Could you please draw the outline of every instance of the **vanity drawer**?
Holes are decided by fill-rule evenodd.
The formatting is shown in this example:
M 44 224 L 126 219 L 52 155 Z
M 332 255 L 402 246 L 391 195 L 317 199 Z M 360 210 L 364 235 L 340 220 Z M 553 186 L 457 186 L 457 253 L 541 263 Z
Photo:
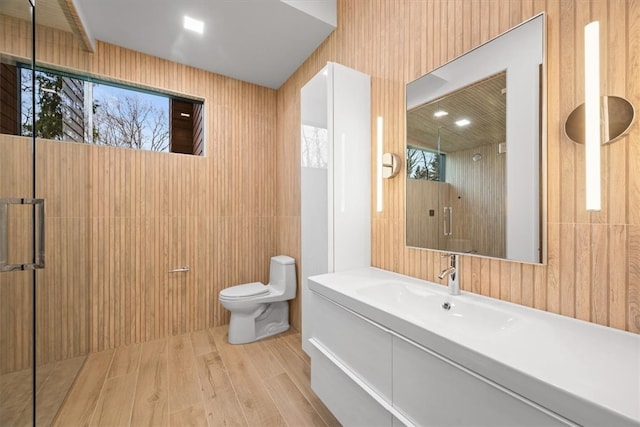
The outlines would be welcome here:
M 317 294 L 314 296 L 313 325 L 313 338 L 359 378 L 370 387 L 387 402 L 391 402 L 392 390 L 391 368 L 392 354 L 392 334 L 364 318 Z
M 539 426 L 566 426 L 575 424 L 504 388 L 446 359 L 396 336 L 394 340 L 393 368 L 394 382 L 394 409 L 408 417 L 414 424 L 422 426 Z
M 312 344 L 310 350 L 312 360 L 311 367 L 311 387 L 321 400 L 340 422 L 343 426 L 360 426 L 373 427 L 382 426 L 391 427 L 394 423 L 392 415 L 339 367 Z

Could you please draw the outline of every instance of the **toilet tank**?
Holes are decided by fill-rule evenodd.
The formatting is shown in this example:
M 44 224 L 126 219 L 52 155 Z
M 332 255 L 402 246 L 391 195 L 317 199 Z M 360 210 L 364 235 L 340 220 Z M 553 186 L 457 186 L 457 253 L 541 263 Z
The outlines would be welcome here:
M 296 283 L 295 260 L 291 257 L 284 255 L 271 257 L 270 268 L 270 272 L 269 285 L 279 291 L 283 292 L 287 299 L 291 299 L 295 298 L 297 288 Z

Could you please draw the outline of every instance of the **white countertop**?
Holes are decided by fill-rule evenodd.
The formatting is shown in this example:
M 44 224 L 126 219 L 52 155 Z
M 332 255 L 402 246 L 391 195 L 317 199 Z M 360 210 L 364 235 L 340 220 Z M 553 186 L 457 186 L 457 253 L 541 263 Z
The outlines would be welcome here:
M 445 287 L 433 283 L 370 267 L 351 271 L 309 277 L 310 289 L 500 384 L 548 408 L 584 425 L 625 425 L 640 426 L 640 335 L 603 326 L 466 292 L 458 296 L 449 295 Z M 452 310 L 446 311 L 440 307 L 445 300 L 453 304 Z

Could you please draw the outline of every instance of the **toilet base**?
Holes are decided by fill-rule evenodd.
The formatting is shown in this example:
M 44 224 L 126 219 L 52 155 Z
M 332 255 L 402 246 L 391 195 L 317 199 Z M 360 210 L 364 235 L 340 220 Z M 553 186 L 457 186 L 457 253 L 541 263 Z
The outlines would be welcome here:
M 229 325 L 228 340 L 229 344 L 245 344 L 265 338 L 287 331 L 290 327 L 288 319 L 289 315 L 289 306 L 288 301 L 281 301 L 263 305 L 258 311 L 247 315 L 232 312 Z

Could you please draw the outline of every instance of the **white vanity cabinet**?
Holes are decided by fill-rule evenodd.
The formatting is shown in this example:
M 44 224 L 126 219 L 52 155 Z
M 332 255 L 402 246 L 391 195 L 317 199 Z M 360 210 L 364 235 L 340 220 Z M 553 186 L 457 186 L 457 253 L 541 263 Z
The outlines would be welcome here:
M 344 426 L 552 426 L 575 425 L 561 417 L 440 355 L 357 313 L 319 294 L 315 294 L 310 314 L 314 325 L 311 343 L 311 384 L 314 391 Z
M 566 425 L 640 427 L 640 336 L 633 334 L 465 292 L 456 296 L 450 296 L 442 286 L 379 269 L 370 267 L 309 277 L 309 290 L 313 297 L 307 309 L 314 328 L 307 343 L 311 349 L 311 387 L 344 426 L 392 425 L 425 426 L 559 426 Z
M 301 126 L 301 166 L 300 174 L 301 214 L 301 257 L 299 265 L 301 280 L 303 350 L 309 352 L 308 339 L 311 335 L 314 323 L 309 322 L 308 309 L 312 297 L 308 291 L 307 277 L 332 272 L 346 271 L 351 269 L 370 266 L 371 242 L 371 135 L 370 76 L 337 63 L 330 62 L 301 88 L 300 94 Z

